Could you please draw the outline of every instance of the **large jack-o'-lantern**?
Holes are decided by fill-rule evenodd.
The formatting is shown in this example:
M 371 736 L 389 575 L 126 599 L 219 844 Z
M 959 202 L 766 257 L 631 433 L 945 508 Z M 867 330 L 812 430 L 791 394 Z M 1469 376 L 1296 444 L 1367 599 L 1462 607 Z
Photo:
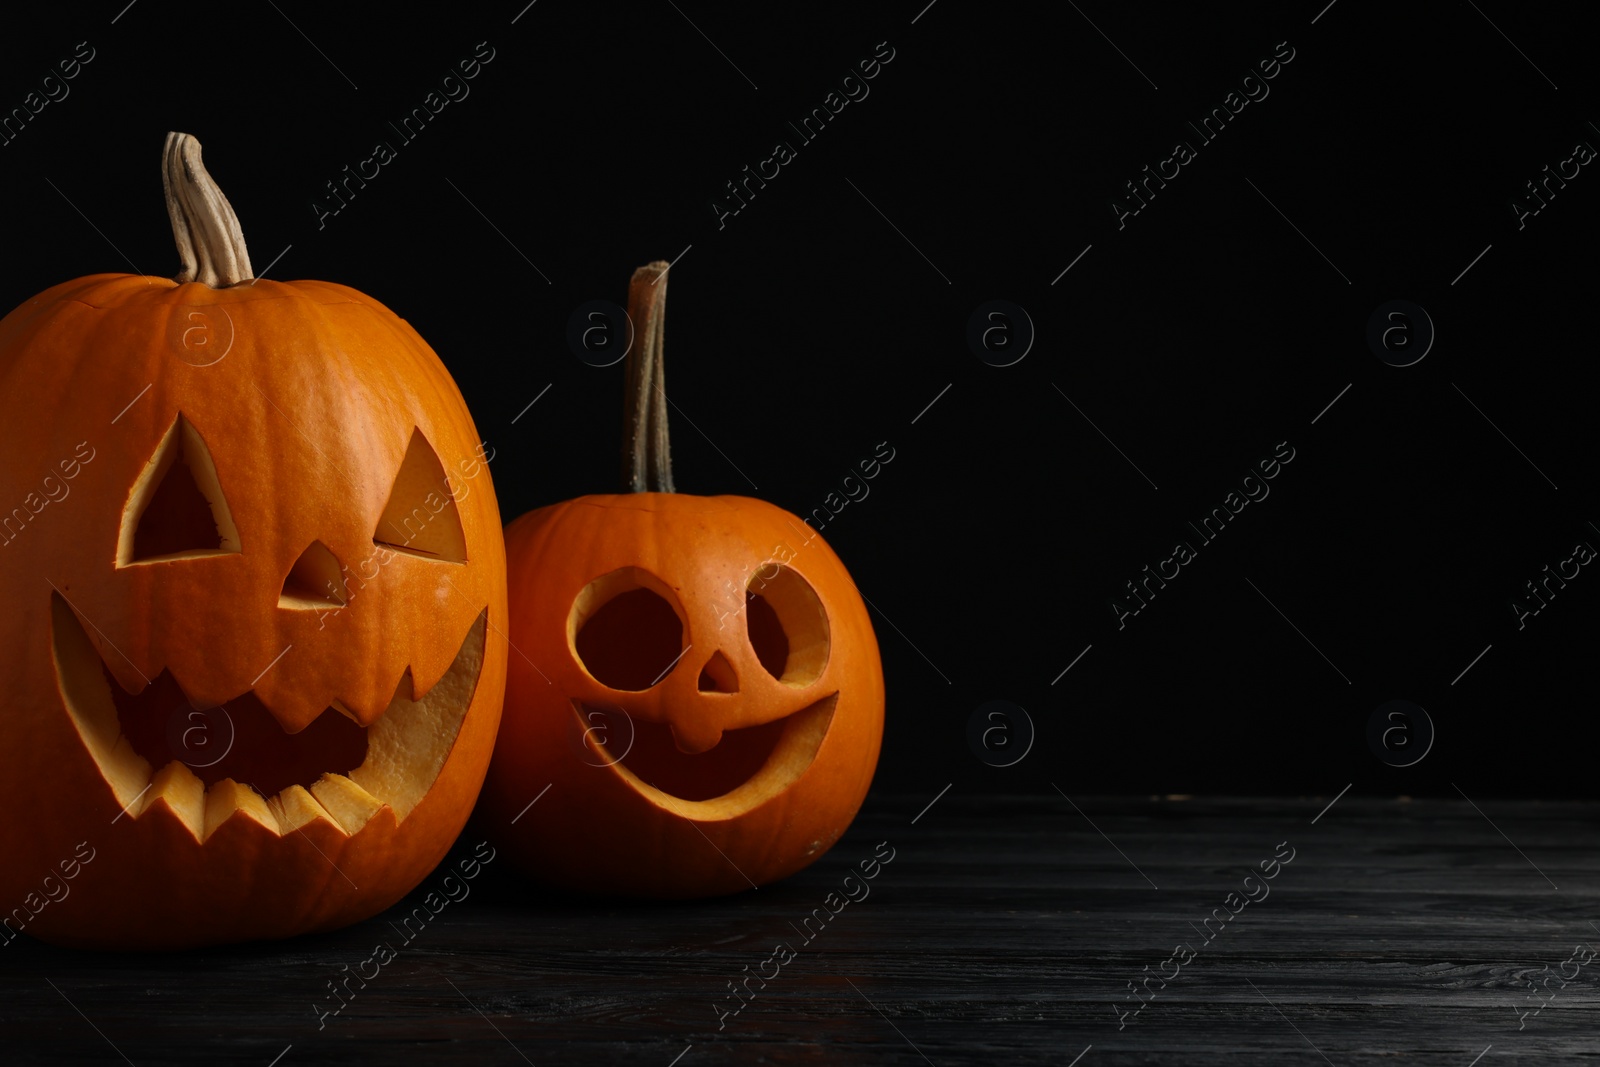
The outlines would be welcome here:
M 773 504 L 740 496 L 704 497 L 675 493 L 669 464 L 661 348 L 667 264 L 657 262 L 634 274 L 629 315 L 639 328 L 628 361 L 629 417 L 624 459 L 630 493 L 584 497 L 526 514 L 507 527 L 510 656 L 504 719 L 479 810 L 496 843 L 533 877 L 562 887 L 623 895 L 693 898 L 734 892 L 790 875 L 822 855 L 847 828 L 871 784 L 882 737 L 884 692 L 878 649 L 865 605 L 840 559 L 803 521 Z
M 184 268 L 176 280 L 104 273 L 50 288 L 0 321 L 0 392 L 13 402 L 0 431 L 0 651 L 8 684 L 0 718 L 0 934 L 88 946 L 165 948 L 303 933 L 364 919 L 397 901 L 436 865 L 464 825 L 482 781 L 497 727 L 505 667 L 503 538 L 485 453 L 459 391 L 434 352 L 407 324 L 370 297 L 335 283 L 253 280 L 236 216 L 203 167 L 193 138 L 168 135 L 163 182 Z

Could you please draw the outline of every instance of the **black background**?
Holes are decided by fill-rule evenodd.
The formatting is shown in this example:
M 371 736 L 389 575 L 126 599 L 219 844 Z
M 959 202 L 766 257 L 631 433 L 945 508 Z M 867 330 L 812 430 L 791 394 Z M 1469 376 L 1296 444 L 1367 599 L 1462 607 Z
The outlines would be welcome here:
M 176 270 L 157 166 L 166 131 L 192 132 L 241 218 L 256 268 L 272 277 L 333 279 L 373 295 L 412 323 L 449 366 L 497 456 L 492 469 L 504 516 L 616 485 L 622 367 L 589 367 L 567 348 L 567 318 L 585 300 L 624 300 L 634 266 L 674 258 L 666 337 L 672 429 L 679 490 L 756 495 L 806 515 L 884 441 L 896 457 L 823 531 L 873 605 L 889 696 L 879 788 L 1150 793 L 1429 794 L 1595 796 L 1592 753 L 1577 741 L 1594 704 L 1595 588 L 1586 569 L 1520 631 L 1510 603 L 1522 584 L 1599 537 L 1591 446 L 1595 183 L 1588 166 L 1520 231 L 1509 201 L 1582 139 L 1599 145 L 1590 46 L 1569 8 L 1358 3 L 1044 9 L 966 4 L 709 8 L 685 3 L 438 5 L 419 11 L 306 4 L 178 6 L 118 3 L 47 10 L 0 33 L 0 108 L 14 108 L 83 40 L 96 58 L 0 152 L 7 220 L 0 306 L 89 272 Z M 1296 455 L 1255 503 L 1122 630 L 1109 602 L 1283 440 Z M 1398 697 L 1425 707 L 1439 733 L 1429 756 L 1406 770 L 1385 766 L 1365 740 L 1371 710 Z M 1420 364 L 1386 366 L 1363 339 L 1372 310 L 1402 297 L 1426 307 L 1439 338 Z M 1026 307 L 1038 336 L 1025 360 L 1003 369 L 980 361 L 965 340 L 973 309 L 997 297 Z M 989 768 L 967 744 L 968 716 L 991 698 L 1024 706 L 1038 734 L 1021 763 Z M 1295 56 L 1212 144 L 1201 146 L 1188 127 L 1285 40 Z M 811 145 L 788 130 L 882 41 L 895 56 Z M 495 57 L 411 144 L 389 129 L 485 40 Z M 1199 155 L 1121 230 L 1109 202 L 1182 137 Z M 798 157 L 720 228 L 711 202 L 782 139 Z M 398 156 L 320 228 L 312 202 L 384 139 Z

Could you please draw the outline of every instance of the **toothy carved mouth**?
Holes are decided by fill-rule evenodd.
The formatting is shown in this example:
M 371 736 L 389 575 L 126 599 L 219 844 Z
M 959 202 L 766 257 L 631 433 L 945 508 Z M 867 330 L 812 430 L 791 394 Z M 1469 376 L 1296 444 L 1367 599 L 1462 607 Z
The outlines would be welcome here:
M 573 701 L 573 708 L 583 742 L 609 769 L 660 806 L 689 817 L 705 820 L 730 818 L 754 808 L 791 787 L 810 768 L 828 732 L 840 695 L 836 692 L 785 717 L 753 727 L 725 731 L 717 745 L 693 756 L 678 750 L 668 724 L 634 720 L 631 741 L 623 731 L 593 729 L 597 713 L 604 721 L 616 721 L 619 716 Z
M 138 693 L 127 694 L 115 681 L 72 608 L 58 595 L 52 594 L 53 652 L 61 694 L 85 745 L 128 816 L 137 818 L 160 799 L 202 841 L 230 818 L 246 817 L 283 836 L 319 818 L 352 835 L 386 806 L 402 821 L 430 790 L 452 747 L 475 692 L 483 660 L 487 611 L 479 616 L 467 633 L 451 666 L 430 690 L 414 701 L 409 671 L 403 676 L 387 709 L 369 728 L 362 729 L 337 706 L 330 707 L 299 735 L 286 734 L 252 690 L 215 709 L 195 711 L 167 671 Z

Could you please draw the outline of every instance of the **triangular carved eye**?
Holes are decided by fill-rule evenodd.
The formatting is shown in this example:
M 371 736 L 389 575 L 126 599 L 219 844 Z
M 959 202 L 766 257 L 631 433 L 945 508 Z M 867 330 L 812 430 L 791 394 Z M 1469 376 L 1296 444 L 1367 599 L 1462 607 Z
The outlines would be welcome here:
M 134 484 L 124 510 L 116 557 L 118 567 L 240 552 L 240 539 L 222 491 L 209 449 L 189 421 L 180 412 Z
M 415 429 L 374 537 L 375 543 L 408 553 L 455 563 L 465 563 L 467 558 L 465 536 L 449 480 L 437 455 L 419 430 Z

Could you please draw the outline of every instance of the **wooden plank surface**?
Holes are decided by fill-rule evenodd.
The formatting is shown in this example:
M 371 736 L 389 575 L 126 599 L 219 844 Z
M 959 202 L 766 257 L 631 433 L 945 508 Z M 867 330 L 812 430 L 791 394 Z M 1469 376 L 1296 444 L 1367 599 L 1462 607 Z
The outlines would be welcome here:
M 408 944 L 393 927 L 422 895 L 349 930 L 285 942 L 159 956 L 68 952 L 21 938 L 0 950 L 0 1063 L 269 1064 L 483 1063 L 590 1064 L 1054 1064 L 1389 1064 L 1600 1063 L 1600 957 L 1589 963 L 1577 946 L 1600 950 L 1600 803 L 1342 798 L 1319 816 L 1332 797 L 1264 800 L 945 795 L 913 824 L 927 796 L 872 796 L 850 833 L 824 859 L 786 883 L 720 901 L 663 905 L 558 897 L 530 890 L 505 863 L 494 863 Z M 883 840 L 895 851 L 860 901 L 846 904 L 808 943 L 797 928 Z M 355 969 L 385 939 L 399 952 L 337 1015 L 326 985 Z M 1292 848 L 1293 859 L 1249 884 L 1255 901 L 1227 900 L 1253 869 Z M 729 982 L 778 972 L 746 1002 L 730 999 Z M 1171 979 L 1136 1001 L 1127 984 L 1164 970 Z M 781 967 L 767 961 L 780 941 L 795 951 Z M 1180 944 L 1193 952 L 1187 963 L 1168 962 Z

